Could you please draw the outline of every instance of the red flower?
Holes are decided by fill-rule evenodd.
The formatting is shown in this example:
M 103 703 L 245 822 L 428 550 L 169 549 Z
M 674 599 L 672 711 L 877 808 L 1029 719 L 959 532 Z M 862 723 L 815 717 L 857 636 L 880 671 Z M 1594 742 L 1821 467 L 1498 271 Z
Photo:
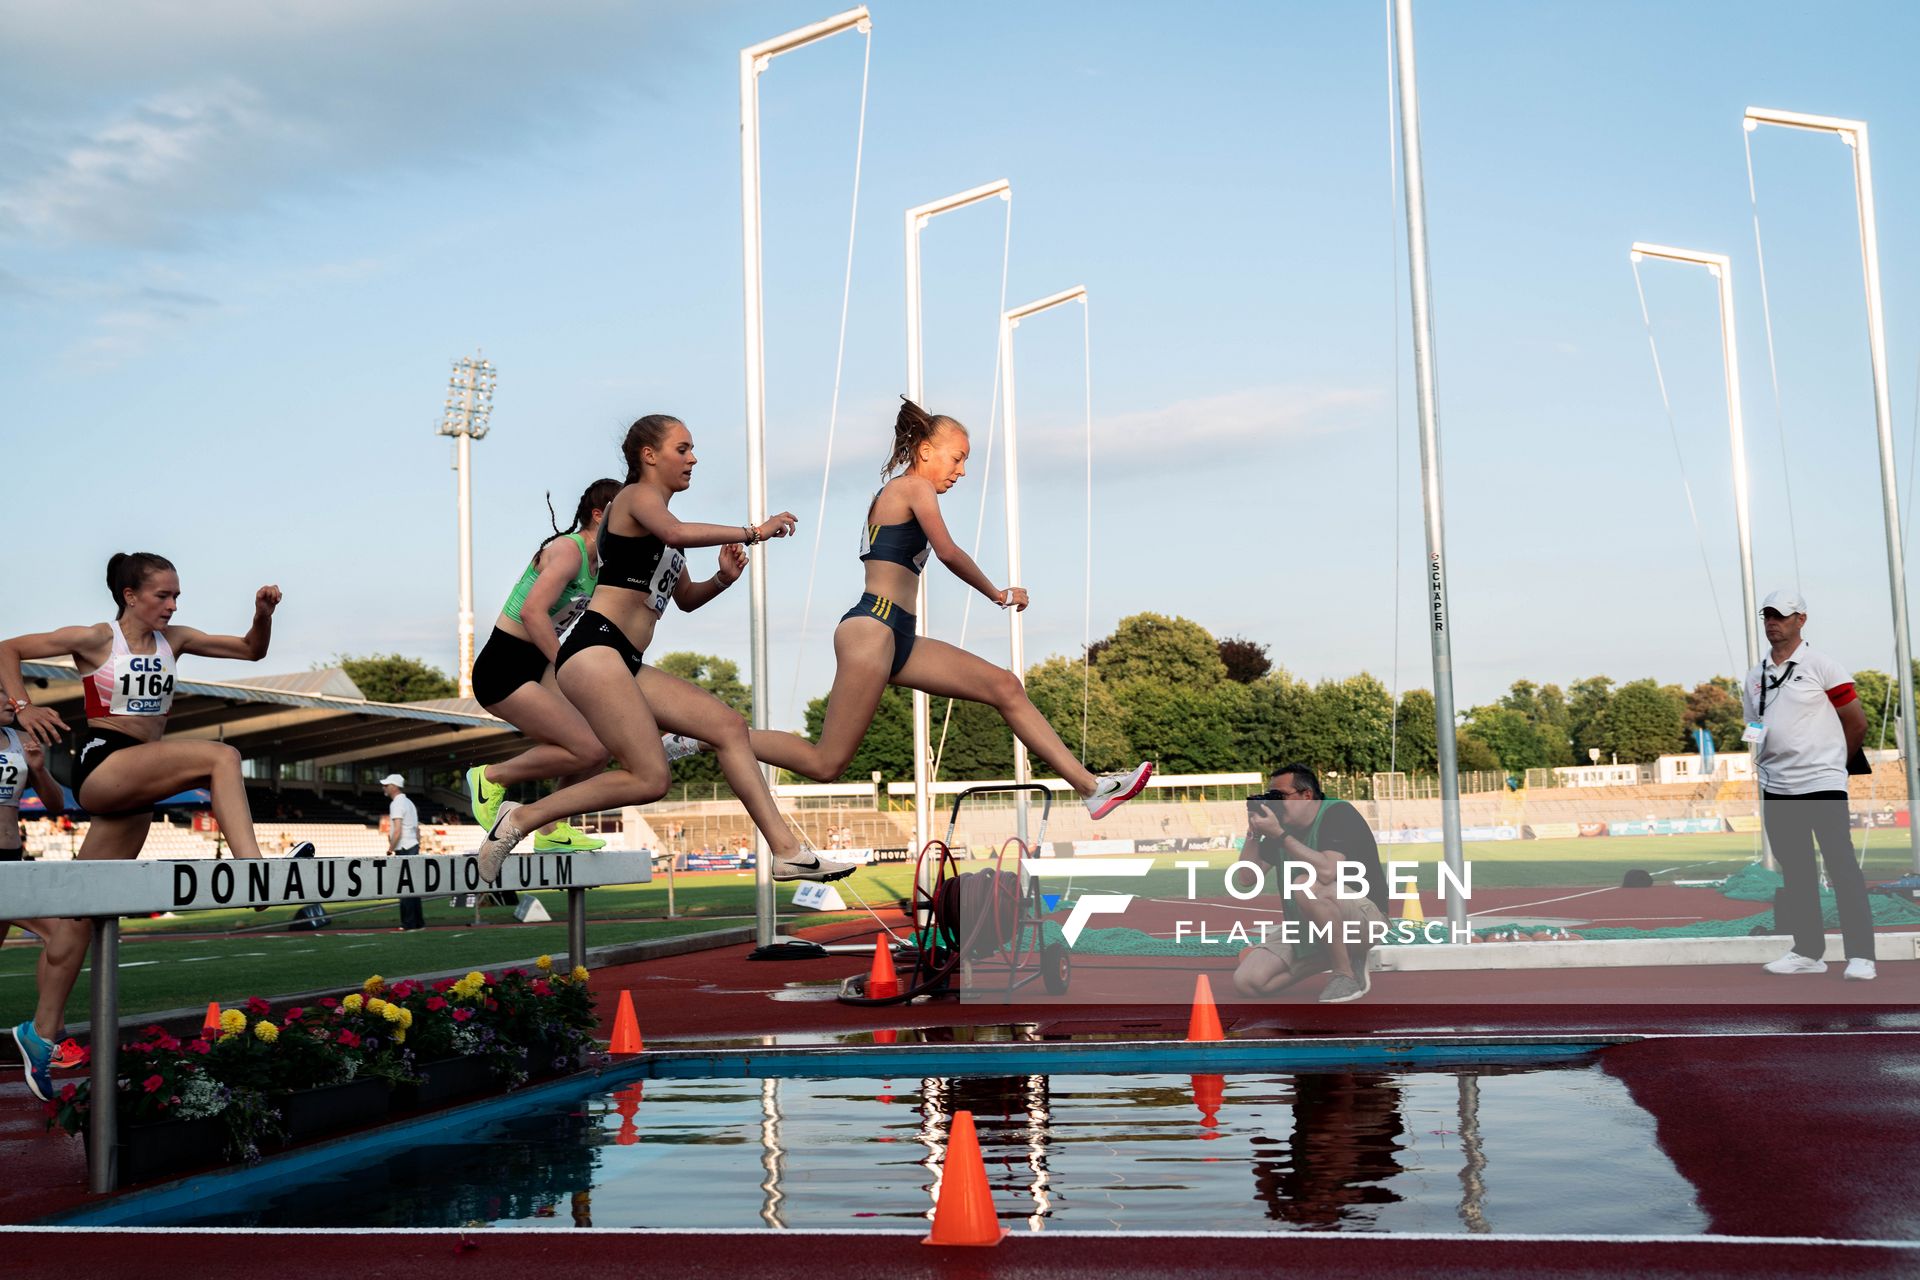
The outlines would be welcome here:
M 490 997 L 485 1000 L 485 1008 L 489 1011 L 494 1011 L 500 1009 L 500 1003 L 495 999 Z
M 428 1012 L 436 1012 L 446 1007 L 448 1002 L 443 998 L 437 995 L 428 999 L 425 1006 Z
M 525 971 L 520 968 L 516 967 L 508 970 L 502 975 L 506 978 L 525 977 Z
M 432 989 L 437 992 L 444 993 L 449 990 L 455 985 L 457 980 L 452 978 L 445 978 L 434 983 Z
M 546 997 L 552 994 L 549 984 L 543 980 L 536 980 L 532 985 L 532 990 L 537 996 Z
M 336 1042 L 348 1048 L 359 1048 L 361 1043 L 360 1037 L 352 1031 L 347 1029 L 341 1029 Z
M 323 1008 L 334 1009 L 339 1007 L 339 1000 L 332 997 L 323 997 L 319 1002 Z
M 472 1016 L 472 1010 L 464 1008 L 455 1008 L 452 1013 L 452 1017 L 456 1022 L 463 1023 L 469 1020 Z
M 211 1047 L 208 1041 L 203 1038 L 197 1038 L 187 1046 L 189 1052 L 203 1055 L 209 1053 Z
M 62 1103 L 70 1103 L 77 1093 L 77 1085 L 68 1082 L 60 1091 L 58 1100 Z
M 141 1034 L 148 1037 L 157 1038 L 167 1035 L 165 1029 L 157 1024 L 153 1024 L 143 1028 Z
M 245 1006 L 248 1013 L 255 1018 L 266 1017 L 271 1011 L 271 1005 L 263 999 L 256 996 L 248 999 Z
M 156 1041 L 155 1047 L 161 1050 L 171 1052 L 180 1049 L 180 1040 L 170 1035 L 165 1035 Z
M 297 1021 L 302 1017 L 305 1011 L 303 1007 L 294 1007 L 289 1009 L 286 1015 L 285 1021 L 289 1023 Z
M 165 1082 L 162 1076 L 156 1074 L 146 1079 L 143 1083 L 143 1088 L 145 1092 L 150 1094 L 155 1092 L 163 1086 Z

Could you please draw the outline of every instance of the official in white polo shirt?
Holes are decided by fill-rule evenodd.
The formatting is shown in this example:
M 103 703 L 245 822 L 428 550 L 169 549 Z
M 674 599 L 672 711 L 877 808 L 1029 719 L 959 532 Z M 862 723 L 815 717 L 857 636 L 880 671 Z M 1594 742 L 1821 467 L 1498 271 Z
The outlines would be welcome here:
M 1845 978 L 1868 981 L 1876 977 L 1871 916 L 1863 874 L 1852 845 L 1849 828 L 1848 783 L 1849 760 L 1860 760 L 1867 724 L 1850 673 L 1835 660 L 1807 645 L 1800 637 L 1808 612 L 1800 593 L 1782 589 L 1767 596 L 1760 612 L 1771 651 L 1748 675 L 1742 690 L 1749 741 L 1764 798 L 1764 827 L 1784 881 L 1777 907 L 1776 927 L 1793 935 L 1793 947 L 1785 956 L 1764 966 L 1767 972 L 1784 975 L 1825 973 L 1825 935 L 1815 843 L 1834 894 L 1847 962 Z
M 390 800 L 388 842 L 390 855 L 412 856 L 420 854 L 420 841 L 417 810 L 414 804 L 403 792 L 405 781 L 404 776 L 394 773 L 380 779 L 383 790 Z M 402 931 L 410 931 L 424 928 L 424 914 L 420 897 L 402 897 L 399 902 Z

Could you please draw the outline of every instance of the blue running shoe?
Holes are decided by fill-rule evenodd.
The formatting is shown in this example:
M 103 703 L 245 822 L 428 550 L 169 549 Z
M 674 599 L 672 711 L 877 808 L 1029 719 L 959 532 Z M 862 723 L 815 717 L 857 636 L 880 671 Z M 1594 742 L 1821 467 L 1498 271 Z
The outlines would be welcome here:
M 12 1034 L 21 1054 L 24 1074 L 29 1088 L 36 1098 L 42 1101 L 51 1101 L 53 1096 L 49 1071 L 50 1062 L 54 1051 L 54 1047 L 38 1034 L 30 1020 L 12 1027 Z

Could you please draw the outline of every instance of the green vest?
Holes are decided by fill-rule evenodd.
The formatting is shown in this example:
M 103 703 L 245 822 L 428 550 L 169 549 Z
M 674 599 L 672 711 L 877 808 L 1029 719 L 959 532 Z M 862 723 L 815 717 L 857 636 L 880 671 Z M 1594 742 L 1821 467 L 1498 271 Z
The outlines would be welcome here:
M 597 569 L 581 534 L 567 534 L 581 552 L 581 566 L 574 579 L 567 584 L 549 611 L 549 617 L 557 620 L 563 616 L 576 613 L 591 596 L 597 584 Z M 538 556 L 522 573 L 501 611 L 504 616 L 516 622 L 522 622 L 521 611 L 532 586 L 539 575 Z

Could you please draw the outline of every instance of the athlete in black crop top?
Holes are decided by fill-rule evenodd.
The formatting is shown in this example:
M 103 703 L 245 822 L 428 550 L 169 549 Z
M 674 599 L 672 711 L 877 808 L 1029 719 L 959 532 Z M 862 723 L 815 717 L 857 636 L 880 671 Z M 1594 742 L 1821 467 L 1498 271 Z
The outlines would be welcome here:
M 668 509 L 673 496 L 689 487 L 696 462 L 690 432 L 680 420 L 660 414 L 636 420 L 626 435 L 627 483 L 608 506 L 598 541 L 599 577 L 588 606 L 563 641 L 555 664 L 557 684 L 622 767 L 599 773 L 527 806 L 504 802 L 480 851 L 481 875 L 495 883 L 505 859 L 526 834 L 568 815 L 649 803 L 665 794 L 672 778 L 661 740 L 661 728 L 714 744 L 724 774 L 773 851 L 773 879 L 837 879 L 857 868 L 807 852 L 780 815 L 756 760 L 744 718 L 708 691 L 643 663 L 642 657 L 670 600 L 686 612 L 701 607 L 737 580 L 748 563 L 746 545 L 792 533 L 796 521 L 785 511 L 754 527 L 681 522 Z M 695 582 L 685 576 L 685 549 L 720 546 L 720 568 L 712 578 Z
M 865 563 L 866 589 L 858 604 L 843 617 L 834 635 L 837 669 L 818 743 L 785 732 L 754 730 L 753 750 L 760 759 L 822 782 L 837 780 L 845 771 L 873 719 L 884 688 L 890 683 L 940 696 L 958 697 L 995 707 L 1028 749 L 1077 790 L 1096 819 L 1139 793 L 1152 773 L 1151 762 L 1122 773 L 1096 777 L 1077 759 L 1029 699 L 1018 675 L 955 646 L 917 634 L 909 606 L 930 550 L 968 585 L 1003 607 L 1025 610 L 1028 595 L 1021 587 L 998 588 L 951 538 L 940 513 L 938 498 L 964 476 L 970 447 L 967 429 L 951 418 L 929 414 L 906 400 L 895 424 L 893 452 L 884 471 L 891 477 L 871 502 L 862 535 L 860 559 Z

